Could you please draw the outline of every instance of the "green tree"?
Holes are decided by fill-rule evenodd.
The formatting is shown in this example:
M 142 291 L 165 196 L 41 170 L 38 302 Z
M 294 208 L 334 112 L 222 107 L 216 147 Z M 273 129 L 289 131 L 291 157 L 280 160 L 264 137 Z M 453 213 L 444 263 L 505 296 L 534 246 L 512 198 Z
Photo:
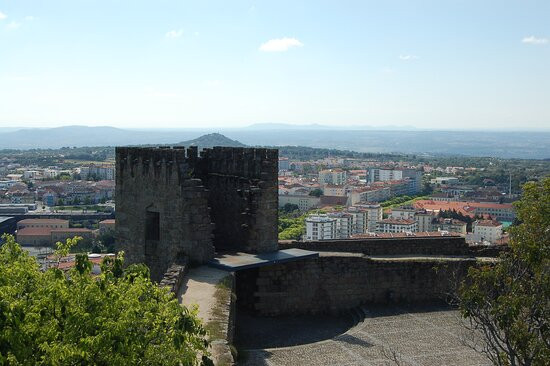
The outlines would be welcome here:
M 115 235 L 113 230 L 109 230 L 105 232 L 98 235 L 94 243 L 93 251 L 98 253 L 103 252 L 113 253 L 115 249 Z
M 539 182 L 532 182 L 525 184 L 522 199 L 516 203 L 517 215 L 522 224 L 510 228 L 510 251 L 502 255 L 495 264 L 470 269 L 466 280 L 459 289 L 459 306 L 463 315 L 474 329 L 483 335 L 484 345 L 484 352 L 495 365 L 547 365 L 550 358 L 550 176 Z
M 286 203 L 282 208 L 282 211 L 286 213 L 290 213 L 299 210 L 299 206 L 295 204 L 290 203 Z
M 57 179 L 63 181 L 67 181 L 72 180 L 72 176 L 68 173 L 62 172 L 64 173 L 60 173 L 57 177 Z
M 422 194 L 425 195 L 429 195 L 433 193 L 433 186 L 429 183 L 431 182 L 425 181 L 427 182 L 423 182 L 422 187 Z
M 3 235 L 4 244 L 0 249 L 0 365 L 179 365 L 212 364 L 207 357 L 206 333 L 197 316 L 197 309 L 191 309 L 181 306 L 171 293 L 151 282 L 148 269 L 145 265 L 132 265 L 124 270 L 122 254 L 105 259 L 101 265 L 102 273 L 95 277 L 91 275 L 92 264 L 86 255 L 77 255 L 75 267 L 66 273 L 56 267 L 41 271 L 35 259 L 22 250 L 11 235 Z M 78 239 L 68 239 L 66 243 L 58 243 L 57 257 L 65 256 Z
M 310 191 L 309 195 L 311 196 L 320 197 L 322 194 L 323 196 L 323 191 L 319 188 L 317 188 L 315 189 L 311 191 Z

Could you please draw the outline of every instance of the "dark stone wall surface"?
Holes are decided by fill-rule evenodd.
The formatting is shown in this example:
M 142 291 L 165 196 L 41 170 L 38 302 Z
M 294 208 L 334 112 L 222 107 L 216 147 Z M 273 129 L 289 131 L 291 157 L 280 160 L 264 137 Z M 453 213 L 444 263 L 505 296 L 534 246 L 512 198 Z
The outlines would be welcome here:
M 212 221 L 216 223 L 214 234 L 214 242 L 217 250 L 242 251 L 256 253 L 267 252 L 277 250 L 278 232 L 277 224 L 278 212 L 278 151 L 274 149 L 250 148 L 229 148 L 215 147 L 211 149 L 206 149 L 201 152 L 201 168 L 197 173 L 206 184 L 210 192 L 209 204 L 211 208 Z
M 469 255 L 470 251 L 468 245 L 463 237 L 441 236 L 442 237 L 402 238 L 376 238 L 348 239 L 304 242 L 290 241 L 282 241 L 278 244 L 280 249 L 297 248 L 315 251 L 353 252 L 371 255 L 406 255 L 410 254 L 415 255 Z
M 116 221 L 117 243 L 119 249 L 124 250 L 127 264 L 144 263 L 150 267 L 152 279 L 159 281 L 166 270 L 178 257 L 187 256 L 193 262 L 203 262 L 214 255 L 214 248 L 212 242 L 212 226 L 208 209 L 208 192 L 202 181 L 192 176 L 193 164 L 185 157 L 185 150 L 181 149 L 117 148 L 116 153 L 117 163 L 116 178 Z M 159 213 L 159 240 L 146 240 L 146 219 L 148 211 Z
M 164 274 L 159 284 L 162 287 L 166 287 L 173 293 L 177 296 L 183 282 L 184 278 L 188 271 L 188 259 L 185 257 L 180 259 L 177 263 L 173 263 L 167 270 Z
M 238 250 L 252 252 L 273 251 L 277 249 L 277 174 L 278 152 L 272 149 L 238 148 L 217 147 L 203 150 L 199 156 L 197 148 L 169 147 L 150 148 L 132 147 L 118 147 L 116 151 L 116 207 L 117 213 L 116 228 L 118 249 L 125 251 L 127 264 L 144 263 L 148 265 L 153 279 L 159 281 L 164 273 L 177 257 L 189 257 L 190 263 L 203 263 L 213 258 L 215 251 Z M 147 233 L 150 213 L 158 216 L 158 237 L 151 238 Z
M 459 279 L 464 276 L 468 268 L 476 263 L 476 258 L 459 258 L 445 259 L 441 258 L 373 259 L 358 253 L 324 253 L 318 258 L 280 264 L 237 272 L 237 292 L 238 304 L 263 315 L 273 316 L 280 315 L 315 313 L 337 313 L 364 304 L 410 303 L 425 303 L 442 301 L 447 293 L 453 289 Z

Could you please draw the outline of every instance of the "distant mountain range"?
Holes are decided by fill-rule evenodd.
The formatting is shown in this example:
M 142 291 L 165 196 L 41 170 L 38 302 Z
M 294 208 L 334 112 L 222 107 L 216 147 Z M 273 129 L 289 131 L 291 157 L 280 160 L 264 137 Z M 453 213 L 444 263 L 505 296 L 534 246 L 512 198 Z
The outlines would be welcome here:
M 87 146 L 109 146 L 128 145 L 151 144 L 169 144 L 179 140 L 194 138 L 202 134 L 200 133 L 181 131 L 148 131 L 130 130 L 108 127 L 67 126 L 65 127 L 38 129 L 39 128 L 28 129 L 22 129 L 10 132 L 0 133 L 0 148 L 5 149 L 58 148 L 68 146 L 74 146 L 78 147 Z
M 385 131 L 394 130 L 405 131 L 418 129 L 416 127 L 407 125 L 401 126 L 392 125 L 378 126 L 379 127 L 364 125 L 350 125 L 338 126 L 324 125 L 315 123 L 309 124 L 298 124 L 276 123 L 257 123 L 244 128 L 248 130 L 282 130 L 280 129 L 289 130 L 308 130 L 312 129 L 317 130 L 321 129 L 326 130 L 381 130 Z
M 281 124 L 264 124 L 245 128 L 217 129 L 134 130 L 105 127 L 72 126 L 44 129 L 22 129 L 15 131 L 0 132 L 0 149 L 21 149 L 96 146 L 111 146 L 173 144 L 204 147 L 219 146 L 300 146 L 349 150 L 362 152 L 478 156 L 517 158 L 546 159 L 550 158 L 550 132 L 461 131 L 435 131 L 413 130 L 406 131 L 351 129 L 337 129 L 333 127 L 310 125 L 303 128 Z

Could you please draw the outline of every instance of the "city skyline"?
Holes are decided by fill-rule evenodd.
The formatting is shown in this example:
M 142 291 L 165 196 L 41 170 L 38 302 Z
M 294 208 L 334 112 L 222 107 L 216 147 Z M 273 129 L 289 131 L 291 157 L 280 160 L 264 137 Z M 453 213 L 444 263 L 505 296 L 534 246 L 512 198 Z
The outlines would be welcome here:
M 550 70 L 550 28 L 547 23 L 550 4 L 542 2 L 463 2 L 459 4 L 442 4 L 433 1 L 380 3 L 371 1 L 333 4 L 281 2 L 271 4 L 248 2 L 223 3 L 165 2 L 160 5 L 143 2 L 97 3 L 92 4 L 57 1 L 45 3 L 0 1 L 0 127 L 54 127 L 68 125 L 112 126 L 122 128 L 219 128 L 242 127 L 257 123 L 321 124 L 338 127 L 361 126 L 383 127 L 393 125 L 428 129 L 545 130 L 550 128 Z

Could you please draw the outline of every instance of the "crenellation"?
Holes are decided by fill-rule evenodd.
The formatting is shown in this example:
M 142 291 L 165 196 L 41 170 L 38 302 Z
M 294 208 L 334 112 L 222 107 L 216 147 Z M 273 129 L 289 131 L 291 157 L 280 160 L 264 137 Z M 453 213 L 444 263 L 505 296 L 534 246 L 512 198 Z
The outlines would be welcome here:
M 243 250 L 257 253 L 277 250 L 277 211 L 270 208 L 277 199 L 276 187 L 272 187 L 277 178 L 277 150 L 218 147 L 202 150 L 199 155 L 197 147 L 131 147 L 116 148 L 117 182 L 116 190 L 117 208 L 117 230 L 120 248 L 128 252 L 127 263 L 144 262 L 149 265 L 153 278 L 158 280 L 171 263 L 171 258 L 180 255 L 188 256 L 191 262 L 204 263 L 213 257 L 214 251 Z M 159 225 L 160 240 L 154 241 L 144 240 L 148 225 Z

